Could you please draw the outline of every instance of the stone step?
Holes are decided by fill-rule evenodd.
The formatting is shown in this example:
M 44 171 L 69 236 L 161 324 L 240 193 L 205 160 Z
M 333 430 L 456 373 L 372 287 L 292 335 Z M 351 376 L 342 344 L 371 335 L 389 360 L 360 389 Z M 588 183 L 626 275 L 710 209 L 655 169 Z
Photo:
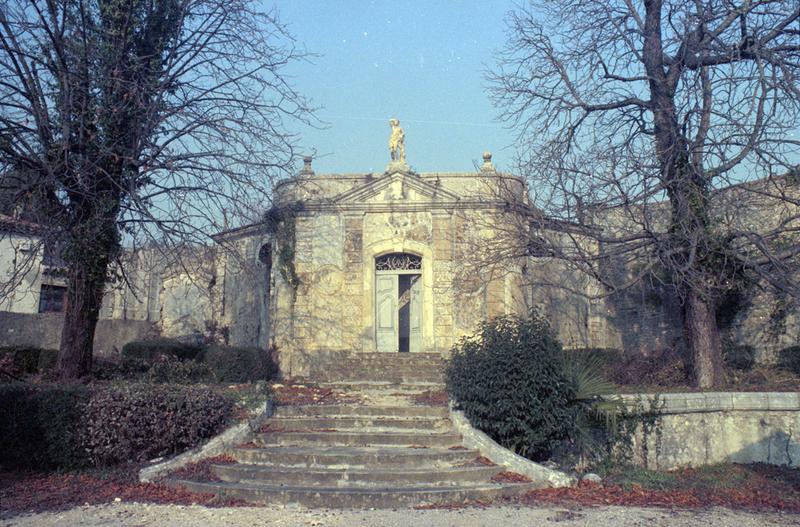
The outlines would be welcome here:
M 438 418 L 446 418 L 449 414 L 448 408 L 443 407 L 421 406 L 377 406 L 355 405 L 304 405 L 302 406 L 278 406 L 275 410 L 275 417 L 288 417 L 335 416 L 360 417 L 407 418 L 415 417 Z
M 440 362 L 444 362 L 449 359 L 440 353 L 387 353 L 379 352 L 359 353 L 357 352 L 335 358 L 330 362 L 355 361 L 363 362 L 374 361 L 381 361 L 401 363 L 402 362 L 418 362 L 423 361 Z
M 390 361 L 368 360 L 361 361 L 357 360 L 343 360 L 326 366 L 324 369 L 328 371 L 342 371 L 348 368 L 371 369 L 373 370 L 381 368 L 394 371 L 411 372 L 420 369 L 433 372 L 443 372 L 446 367 L 446 363 L 442 362 L 418 361 Z
M 346 379 L 342 380 L 322 381 L 314 383 L 320 387 L 358 392 L 365 392 L 369 391 L 380 392 L 394 392 L 406 395 L 431 391 L 440 391 L 445 389 L 445 384 L 442 382 L 416 382 L 412 383 L 398 382 L 388 380 L 371 380 Z
M 323 468 L 317 469 L 240 464 L 231 465 L 212 465 L 212 472 L 223 481 L 237 483 L 261 483 L 268 482 L 272 485 L 287 485 L 292 486 L 373 488 L 378 487 L 426 486 L 435 487 L 462 485 L 466 483 L 485 483 L 504 468 L 495 466 L 480 466 L 437 468 L 429 466 L 417 469 L 382 468 L 360 469 L 337 469 Z
M 432 433 L 426 433 L 352 432 L 287 432 L 265 433 L 256 434 L 256 442 L 266 446 L 274 445 L 295 446 L 408 446 L 431 447 L 448 447 L 461 444 L 461 435 L 452 432 Z
M 335 417 L 280 417 L 267 420 L 267 424 L 274 429 L 286 431 L 321 431 L 326 430 L 349 431 L 392 432 L 412 432 L 423 433 L 433 431 L 446 431 L 452 429 L 452 425 L 448 419 L 442 418 L 388 418 L 379 416 L 357 417 L 348 417 L 339 416 Z
M 408 469 L 421 468 L 449 467 L 454 465 L 469 464 L 480 455 L 477 450 L 463 449 L 452 450 L 440 448 L 404 448 L 400 447 L 386 448 L 369 447 L 365 448 L 339 447 L 286 447 L 275 446 L 260 448 L 233 448 L 231 454 L 239 463 L 289 467 L 314 468 L 326 467 L 331 468 L 377 468 L 400 467 Z
M 390 368 L 399 371 L 411 371 L 412 368 L 424 368 L 433 371 L 443 371 L 447 367 L 447 363 L 443 361 L 423 361 L 371 360 L 356 360 L 347 359 L 326 365 L 325 370 L 342 370 L 348 367 L 365 368 Z
M 538 487 L 534 484 L 489 484 L 449 487 L 412 487 L 369 489 L 318 487 L 301 487 L 220 482 L 201 482 L 181 480 L 167 480 L 168 484 L 182 487 L 195 492 L 212 493 L 244 500 L 251 503 L 267 505 L 295 505 L 307 507 L 344 508 L 387 508 L 417 506 L 431 504 L 463 503 L 468 500 L 489 499 L 522 494 Z
M 424 377 L 409 377 L 403 378 L 386 376 L 382 377 L 367 375 L 360 376 L 348 375 L 340 375 L 342 376 L 320 377 L 307 381 L 320 385 L 329 385 L 354 386 L 354 389 L 358 390 L 360 386 L 366 386 L 373 385 L 378 387 L 383 386 L 387 388 L 398 388 L 408 392 L 418 390 L 436 390 L 443 389 L 445 385 L 443 378 Z
M 414 384 L 421 383 L 444 384 L 444 373 L 417 371 L 408 372 L 382 371 L 369 371 L 352 368 L 341 372 L 331 371 L 311 377 L 314 382 L 367 382 L 371 381 L 376 382 L 400 384 Z

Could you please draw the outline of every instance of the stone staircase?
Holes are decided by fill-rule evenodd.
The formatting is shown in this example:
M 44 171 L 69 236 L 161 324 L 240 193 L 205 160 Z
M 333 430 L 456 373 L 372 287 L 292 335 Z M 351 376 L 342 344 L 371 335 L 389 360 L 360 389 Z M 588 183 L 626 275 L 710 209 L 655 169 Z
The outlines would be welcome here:
M 339 361 L 320 382 L 322 386 L 333 387 L 354 403 L 295 406 L 278 406 L 273 416 L 265 421 L 250 443 L 231 449 L 230 454 L 237 463 L 211 465 L 210 470 L 213 481 L 171 480 L 175 484 L 197 492 L 215 493 L 259 504 L 341 508 L 384 508 L 459 503 L 519 494 L 541 486 L 541 484 L 498 482 L 497 476 L 505 470 L 481 458 L 479 452 L 462 447 L 460 436 L 454 430 L 446 407 L 421 405 L 416 402 L 421 393 L 443 389 L 441 359 L 437 356 L 392 355 L 387 357 L 361 356 Z

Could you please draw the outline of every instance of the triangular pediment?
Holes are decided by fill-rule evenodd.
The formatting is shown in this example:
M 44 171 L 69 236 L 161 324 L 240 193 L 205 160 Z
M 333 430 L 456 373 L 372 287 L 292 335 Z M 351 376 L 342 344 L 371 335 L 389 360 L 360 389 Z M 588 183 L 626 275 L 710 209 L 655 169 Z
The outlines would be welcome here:
M 451 191 L 445 190 L 442 186 L 428 182 L 413 174 L 398 171 L 385 174 L 367 183 L 336 196 L 333 201 L 339 204 L 366 203 L 400 203 L 451 202 L 459 200 L 459 196 Z

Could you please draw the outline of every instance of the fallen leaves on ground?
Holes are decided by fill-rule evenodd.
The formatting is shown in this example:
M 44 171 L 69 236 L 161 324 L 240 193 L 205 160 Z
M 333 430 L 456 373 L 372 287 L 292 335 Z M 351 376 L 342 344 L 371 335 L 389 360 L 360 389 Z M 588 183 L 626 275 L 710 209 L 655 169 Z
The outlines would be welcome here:
M 508 471 L 504 471 L 496 474 L 492 476 L 491 481 L 495 483 L 528 483 L 532 481 L 529 478 L 521 474 L 513 472 Z
M 585 506 L 608 505 L 647 507 L 686 508 L 702 508 L 718 506 L 734 509 L 761 510 L 778 510 L 790 512 L 800 512 L 800 470 L 761 464 L 745 465 L 720 465 L 718 472 L 729 474 L 728 478 L 709 478 L 708 473 L 715 468 L 686 469 L 671 473 L 674 478 L 669 484 L 669 488 L 657 488 L 660 483 L 655 483 L 650 487 L 638 483 L 620 484 L 612 481 L 602 484 L 582 482 L 577 487 L 539 489 L 518 497 L 503 499 L 504 502 L 536 506 L 555 504 L 577 504 Z
M 492 461 L 487 458 L 482 456 L 479 456 L 475 458 L 460 464 L 455 465 L 453 466 L 460 467 L 465 467 L 486 466 L 497 466 Z
M 301 405 L 344 404 L 360 403 L 361 398 L 357 396 L 347 395 L 343 392 L 329 388 L 324 388 L 313 385 L 288 383 L 286 384 L 273 384 L 272 388 L 276 402 L 280 405 L 288 406 Z
M 412 395 L 412 400 L 416 405 L 425 406 L 429 406 L 446 407 L 449 402 L 449 396 L 445 390 L 430 390 Z
M 157 483 L 140 483 L 135 480 L 135 469 L 132 475 L 117 471 L 111 474 L 90 472 L 78 473 L 34 474 L 35 473 L 0 473 L 0 510 L 9 513 L 38 512 L 53 510 L 63 510 L 82 505 L 96 505 L 117 501 L 162 504 L 174 504 L 185 505 L 198 504 L 215 507 L 247 505 L 239 500 L 225 499 L 212 494 L 190 492 L 183 489 L 173 488 Z

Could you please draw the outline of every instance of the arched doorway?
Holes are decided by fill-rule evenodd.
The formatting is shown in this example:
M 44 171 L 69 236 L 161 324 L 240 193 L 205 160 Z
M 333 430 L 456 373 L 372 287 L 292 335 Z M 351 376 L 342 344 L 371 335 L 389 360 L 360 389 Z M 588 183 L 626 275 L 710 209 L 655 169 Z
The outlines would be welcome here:
M 376 346 L 378 352 L 421 352 L 422 318 L 422 260 L 420 256 L 408 253 L 390 253 L 375 257 L 375 294 Z

